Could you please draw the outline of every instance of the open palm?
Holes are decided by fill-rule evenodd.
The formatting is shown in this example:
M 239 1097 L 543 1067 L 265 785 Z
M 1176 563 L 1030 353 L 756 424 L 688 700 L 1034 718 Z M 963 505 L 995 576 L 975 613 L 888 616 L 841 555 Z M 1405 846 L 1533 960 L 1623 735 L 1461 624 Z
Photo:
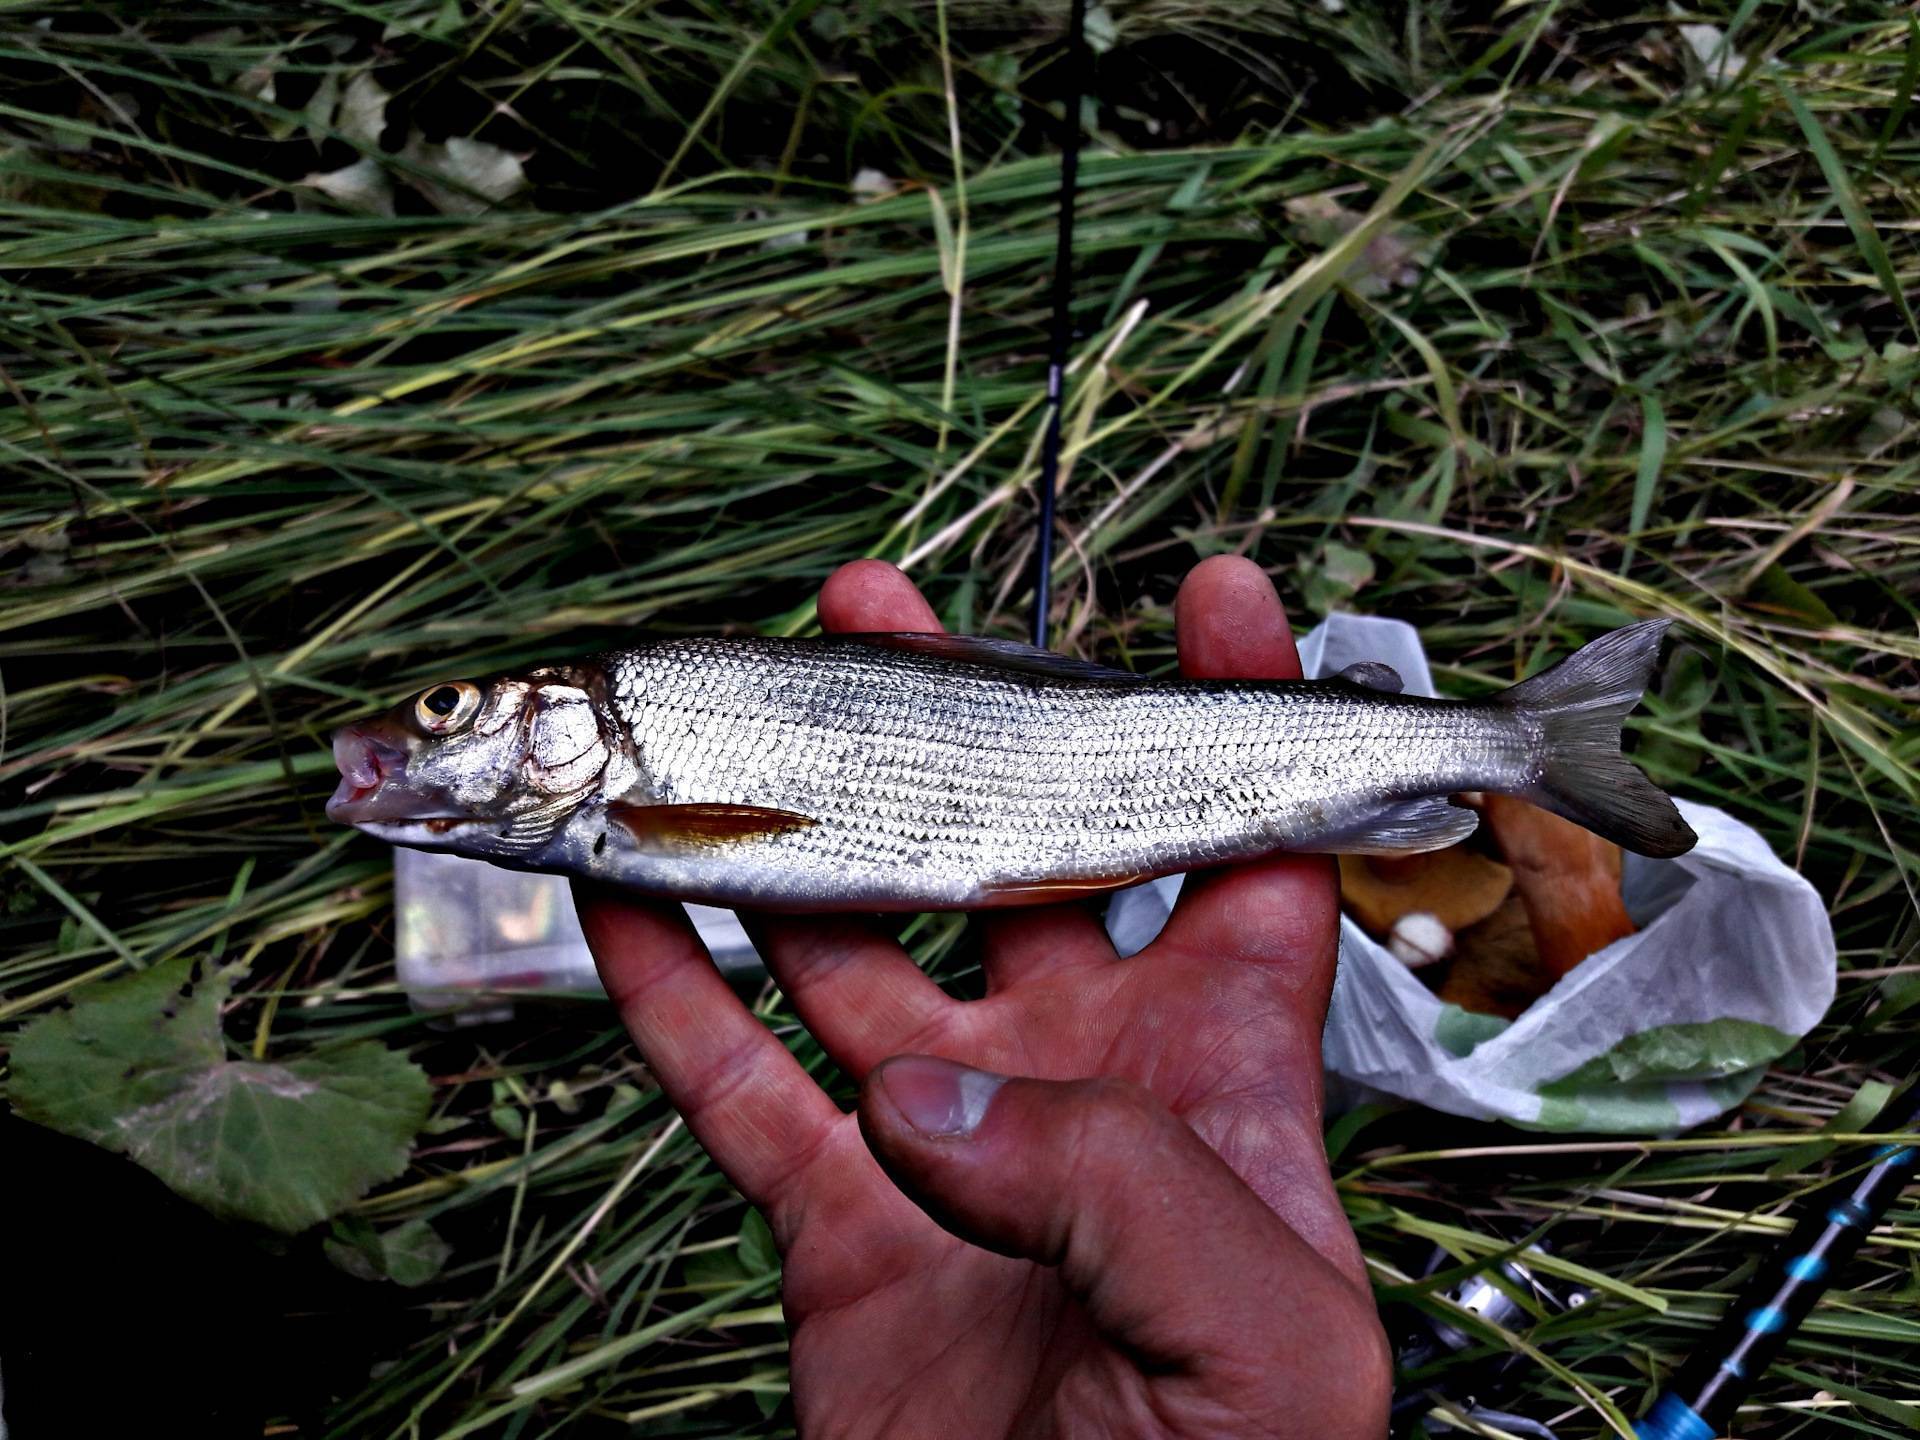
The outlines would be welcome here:
M 781 1252 L 795 1401 L 802 1431 L 811 1436 L 1218 1435 L 1376 1436 L 1384 1432 L 1387 1362 L 1357 1249 L 1334 1194 L 1320 1142 L 1320 1036 L 1337 944 L 1336 883 L 1324 858 L 1276 857 L 1193 878 L 1159 939 L 1122 962 L 1091 911 L 1073 904 L 983 914 L 986 998 L 964 1004 L 944 994 L 890 938 L 849 917 L 761 917 L 749 921 L 772 973 L 830 1057 L 865 1088 L 858 1115 L 843 1114 L 725 986 L 678 907 L 582 889 L 581 916 L 607 986 L 637 1044 L 698 1139 L 770 1223 Z M 1181 669 L 1196 678 L 1290 678 L 1300 673 L 1285 618 L 1267 578 L 1249 562 L 1220 559 L 1198 566 L 1181 589 L 1177 614 Z M 864 561 L 841 569 L 821 592 L 821 620 L 833 631 L 938 629 L 930 608 L 898 570 Z

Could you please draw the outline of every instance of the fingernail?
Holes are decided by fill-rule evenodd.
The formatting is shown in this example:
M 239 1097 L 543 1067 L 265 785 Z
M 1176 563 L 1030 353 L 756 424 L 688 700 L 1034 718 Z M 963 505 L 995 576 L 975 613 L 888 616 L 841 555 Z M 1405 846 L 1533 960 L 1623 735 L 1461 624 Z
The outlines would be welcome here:
M 914 1129 L 928 1138 L 958 1138 L 970 1135 L 982 1121 L 997 1090 L 1006 1077 L 934 1058 L 913 1056 L 890 1060 L 876 1075 L 888 1099 Z

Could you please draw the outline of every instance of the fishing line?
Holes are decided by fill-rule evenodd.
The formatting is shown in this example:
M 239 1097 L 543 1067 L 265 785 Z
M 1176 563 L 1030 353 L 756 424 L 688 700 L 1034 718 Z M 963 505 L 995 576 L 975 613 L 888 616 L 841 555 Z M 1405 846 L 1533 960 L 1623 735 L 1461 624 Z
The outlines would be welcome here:
M 1032 630 L 1032 644 L 1047 648 L 1051 604 L 1050 581 L 1053 553 L 1055 503 L 1060 456 L 1064 376 L 1071 341 L 1072 253 L 1077 194 L 1077 171 L 1082 136 L 1081 109 L 1087 78 L 1084 36 L 1085 0 L 1071 0 L 1067 37 L 1067 93 L 1065 102 L 1052 301 L 1051 339 L 1047 378 L 1047 405 L 1039 481 Z

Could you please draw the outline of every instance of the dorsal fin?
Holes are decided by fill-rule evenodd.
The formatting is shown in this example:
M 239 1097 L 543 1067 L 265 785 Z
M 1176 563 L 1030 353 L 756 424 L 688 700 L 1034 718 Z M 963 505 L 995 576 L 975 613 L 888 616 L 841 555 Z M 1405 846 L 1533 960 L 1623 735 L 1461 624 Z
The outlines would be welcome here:
M 1372 661 L 1361 661 L 1347 666 L 1338 673 L 1338 677 L 1358 686 L 1386 693 L 1401 693 L 1404 683 L 1402 678 L 1394 668 L 1382 662 Z
M 871 632 L 845 635 L 837 638 L 887 649 L 1048 678 L 1137 682 L 1142 676 L 1005 639 L 923 632 Z

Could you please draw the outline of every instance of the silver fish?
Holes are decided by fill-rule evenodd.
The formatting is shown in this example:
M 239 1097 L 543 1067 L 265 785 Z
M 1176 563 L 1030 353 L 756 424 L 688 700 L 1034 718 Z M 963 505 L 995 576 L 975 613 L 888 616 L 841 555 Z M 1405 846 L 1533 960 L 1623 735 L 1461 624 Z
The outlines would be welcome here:
M 1683 854 L 1696 838 L 1670 799 L 1619 753 L 1621 719 L 1640 699 L 1668 622 L 1655 620 L 1611 632 L 1549 669 L 1481 703 L 1403 697 L 1391 668 L 1361 664 L 1326 682 L 1156 681 L 1004 641 L 922 634 L 668 640 L 515 676 L 433 685 L 376 721 L 343 727 L 332 742 L 342 779 L 327 814 L 392 843 L 454 852 L 510 866 L 598 878 L 657 895 L 778 910 L 957 909 L 1047 901 L 1278 851 L 1407 854 L 1451 845 L 1474 830 L 1477 816 L 1445 798 L 1471 789 L 1521 795 L 1643 855 Z

